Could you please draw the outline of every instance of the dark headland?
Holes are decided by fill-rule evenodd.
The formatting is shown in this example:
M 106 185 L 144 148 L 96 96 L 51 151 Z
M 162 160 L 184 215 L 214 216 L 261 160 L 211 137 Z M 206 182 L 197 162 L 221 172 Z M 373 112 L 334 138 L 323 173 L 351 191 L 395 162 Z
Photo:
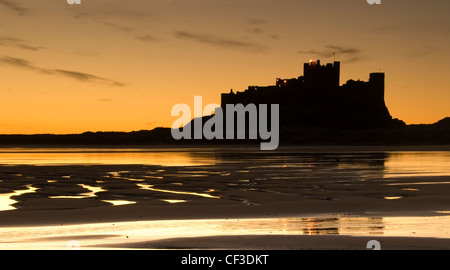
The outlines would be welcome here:
M 276 79 L 276 84 L 271 86 L 249 86 L 247 90 L 240 92 L 231 91 L 221 95 L 221 106 L 225 109 L 226 104 L 280 104 L 280 145 L 287 145 L 295 144 L 300 145 L 443 145 L 450 144 L 450 117 L 445 118 L 433 124 L 407 125 L 401 120 L 392 117 L 385 103 L 385 73 L 370 73 L 368 82 L 351 80 L 340 86 L 340 61 L 324 65 L 318 60 L 304 64 L 304 74 L 298 78 L 286 79 Z M 95 146 L 110 145 L 173 145 L 248 144 L 258 143 L 254 140 L 208 140 L 204 139 L 196 140 L 176 140 L 171 137 L 171 128 L 157 128 L 152 130 L 145 130 L 130 132 L 87 132 L 80 134 L 68 134 L 62 135 L 46 134 L 24 135 L 0 135 L 0 145 L 9 146 L 44 145 L 68 146 L 87 145 Z M 211 117 L 203 117 L 203 123 Z

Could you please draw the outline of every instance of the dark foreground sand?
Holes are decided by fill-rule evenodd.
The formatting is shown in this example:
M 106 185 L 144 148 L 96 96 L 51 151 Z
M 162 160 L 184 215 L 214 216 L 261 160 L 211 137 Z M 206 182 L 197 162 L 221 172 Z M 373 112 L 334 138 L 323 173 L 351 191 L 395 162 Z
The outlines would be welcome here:
M 380 244 L 380 250 L 446 250 L 450 249 L 450 239 L 425 238 L 415 237 L 356 237 L 341 235 L 268 235 L 262 236 L 258 235 L 237 235 L 233 236 L 221 236 L 190 238 L 176 238 L 130 244 L 112 245 L 106 247 L 119 248 L 148 249 L 154 249 L 177 250 L 181 249 L 220 250 L 368 250 L 368 242 L 376 239 Z
M 383 175 L 383 164 L 377 162 L 354 166 L 340 166 L 333 163 L 329 166 L 315 167 L 313 172 L 307 167 L 283 166 L 275 162 L 261 166 L 252 166 L 252 161 L 247 164 L 222 164 L 207 166 L 174 167 L 135 165 L 104 165 L 28 166 L 22 165 L 0 166 L 0 194 L 6 194 L 32 186 L 36 191 L 14 197 L 16 210 L 0 211 L 0 227 L 58 225 L 153 220 L 212 219 L 247 218 L 305 217 L 326 214 L 345 214 L 382 217 L 403 215 L 408 216 L 432 215 L 439 211 L 450 211 L 450 176 L 407 176 L 391 178 Z M 184 238 L 180 235 L 170 239 L 117 245 L 112 248 L 215 249 L 365 249 L 365 243 L 375 237 L 356 237 L 337 235 L 313 235 L 227 236 Z M 450 249 L 450 239 L 377 236 L 384 249 Z M 136 202 L 128 205 L 113 206 L 110 200 L 124 200 Z M 102 188 L 94 194 L 85 186 Z M 170 203 L 166 200 L 184 201 L 179 203 Z M 354 162 L 344 161 L 348 165 L 355 165 Z

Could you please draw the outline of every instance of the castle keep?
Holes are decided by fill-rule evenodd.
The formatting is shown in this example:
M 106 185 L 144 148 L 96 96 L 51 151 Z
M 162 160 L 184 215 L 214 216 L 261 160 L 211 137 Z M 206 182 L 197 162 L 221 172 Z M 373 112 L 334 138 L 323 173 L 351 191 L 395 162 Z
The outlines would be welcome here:
M 303 64 L 303 76 L 290 79 L 276 79 L 276 84 L 271 86 L 250 86 L 243 92 L 232 92 L 221 94 L 221 106 L 224 111 L 227 104 L 280 104 L 280 126 L 314 126 L 334 128 L 373 128 L 390 126 L 394 123 L 385 103 L 384 97 L 385 87 L 385 73 L 371 73 L 368 81 L 358 81 L 350 80 L 340 86 L 340 61 L 323 65 L 318 60 Z

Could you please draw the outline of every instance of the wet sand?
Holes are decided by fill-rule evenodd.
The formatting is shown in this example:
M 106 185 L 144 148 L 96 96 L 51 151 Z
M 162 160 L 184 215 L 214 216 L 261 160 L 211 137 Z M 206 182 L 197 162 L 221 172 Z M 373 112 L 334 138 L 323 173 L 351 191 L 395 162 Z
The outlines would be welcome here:
M 26 190 L 30 184 L 38 190 L 15 197 L 17 210 L 0 212 L 0 226 L 23 225 L 34 225 L 114 221 L 175 219 L 298 216 L 332 213 L 374 214 L 381 213 L 385 216 L 394 215 L 398 212 L 426 213 L 430 211 L 450 211 L 450 178 L 445 176 L 411 177 L 368 179 L 350 179 L 345 176 L 346 169 L 340 173 L 345 175 L 339 180 L 322 176 L 311 180 L 293 181 L 285 181 L 281 184 L 279 179 L 264 179 L 268 171 L 275 172 L 277 167 L 252 173 L 244 172 L 231 174 L 227 168 L 206 172 L 204 167 L 172 167 L 129 165 L 122 166 L 110 165 L 99 166 L 0 166 L 0 174 L 3 179 L 7 176 L 10 180 L 0 182 L 0 193 L 8 193 L 14 190 Z M 114 206 L 106 201 L 127 200 L 136 202 L 133 204 Z M 89 195 L 89 190 L 80 185 L 103 189 L 93 196 Z M 183 201 L 179 203 L 169 203 L 170 200 Z M 116 172 L 123 172 L 116 176 L 110 174 Z M 284 171 L 287 178 L 292 174 Z
M 376 155 L 373 163 L 362 164 L 340 160 L 329 164 L 315 164 L 316 160 L 311 160 L 312 168 L 294 165 L 277 157 L 261 166 L 251 163 L 226 163 L 213 165 L 181 166 L 134 165 L 70 165 L 58 166 L 0 165 L 0 195 L 35 188 L 29 192 L 13 197 L 15 210 L 0 211 L 0 227 L 58 225 L 157 220 L 305 217 L 323 214 L 342 214 L 360 216 L 435 216 L 437 211 L 450 211 L 450 177 L 443 175 L 390 177 L 384 173 L 384 164 L 378 163 Z M 129 245 L 123 244 L 117 247 L 136 248 L 198 248 L 212 249 L 221 248 L 244 249 L 358 249 L 367 238 L 344 236 L 305 235 L 287 236 L 241 236 L 200 237 L 188 238 L 178 237 Z M 384 247 L 394 249 L 450 249 L 449 239 L 411 237 L 407 238 L 381 237 L 385 243 Z M 113 202 L 131 203 L 123 205 L 113 205 Z
M 368 250 L 367 243 L 375 239 L 380 242 L 380 250 L 446 250 L 450 249 L 450 239 L 425 238 L 415 237 L 357 237 L 341 235 L 262 235 L 236 235 L 234 236 L 219 236 L 191 238 L 181 238 L 169 239 L 129 244 L 115 245 L 109 246 L 114 248 L 153 249 L 175 250 L 184 249 L 217 250 Z

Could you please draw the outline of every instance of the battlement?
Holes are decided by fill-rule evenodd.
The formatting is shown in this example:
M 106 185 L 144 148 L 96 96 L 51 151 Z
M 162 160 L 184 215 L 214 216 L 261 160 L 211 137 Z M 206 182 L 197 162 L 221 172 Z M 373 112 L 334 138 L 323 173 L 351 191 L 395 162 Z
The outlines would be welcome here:
M 320 60 L 310 60 L 310 62 L 304 64 L 304 83 L 306 88 L 320 87 L 335 88 L 339 87 L 340 83 L 340 62 L 336 62 L 336 61 L 332 64 L 330 63 L 324 66 L 320 65 Z

